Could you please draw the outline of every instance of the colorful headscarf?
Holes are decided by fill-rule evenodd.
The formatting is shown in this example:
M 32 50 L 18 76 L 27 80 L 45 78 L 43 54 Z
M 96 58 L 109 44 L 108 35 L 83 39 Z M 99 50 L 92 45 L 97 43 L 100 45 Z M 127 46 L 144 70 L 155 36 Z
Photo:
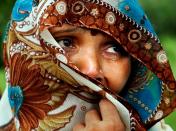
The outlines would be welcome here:
M 72 129 L 73 125 L 83 120 L 83 117 L 87 110 L 97 107 L 98 99 L 100 97 L 106 98 L 116 106 L 127 129 L 128 130 L 141 130 L 148 129 L 157 122 L 173 111 L 176 106 L 176 83 L 169 65 L 167 57 L 147 17 L 140 6 L 137 0 L 17 0 L 12 12 L 12 19 L 10 23 L 8 34 L 4 46 L 4 59 L 6 74 L 7 86 L 0 103 L 0 129 L 9 130 L 13 130 L 20 129 L 25 131 L 34 129 L 39 130 L 54 130 L 58 129 L 67 131 Z M 69 66 L 69 62 L 64 54 L 64 50 L 59 46 L 49 31 L 50 27 L 62 26 L 64 23 L 79 27 L 99 30 L 111 36 L 120 42 L 121 46 L 135 59 L 131 79 L 120 96 L 105 87 L 95 80 L 88 77 Z M 95 98 L 97 93 L 99 97 Z

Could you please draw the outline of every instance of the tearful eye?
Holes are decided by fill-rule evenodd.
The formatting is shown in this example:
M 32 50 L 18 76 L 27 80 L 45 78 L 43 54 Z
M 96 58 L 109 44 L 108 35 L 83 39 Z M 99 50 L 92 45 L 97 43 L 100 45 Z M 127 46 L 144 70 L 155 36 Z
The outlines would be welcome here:
M 71 37 L 63 37 L 61 38 L 57 38 L 56 40 L 59 45 L 63 48 L 64 51 L 65 49 L 65 53 L 69 54 L 67 55 L 72 55 L 72 54 L 77 52 L 78 50 L 78 45 L 75 38 Z
M 105 52 L 110 54 L 113 55 L 121 55 L 122 50 L 123 50 L 119 43 L 118 43 L 115 41 L 109 41 L 108 43 L 107 41 L 105 48 Z
M 112 60 L 116 60 L 122 58 L 120 57 L 128 56 L 128 54 L 120 45 L 120 44 L 115 41 L 109 41 L 111 42 L 107 42 L 105 45 L 104 52 L 103 50 L 104 54 L 103 52 L 104 57 Z
M 110 53 L 118 53 L 119 51 L 119 50 L 116 46 L 112 46 L 108 48 L 107 49 L 106 51 Z
M 114 54 L 112 53 L 117 54 L 123 56 L 128 56 L 128 54 L 120 44 L 121 43 L 117 43 L 116 41 L 111 41 L 107 43 L 107 47 L 106 50 L 108 53 L 111 53 Z
M 58 43 L 63 49 L 72 48 L 74 47 L 73 40 L 70 38 L 66 38 L 58 40 L 57 41 Z

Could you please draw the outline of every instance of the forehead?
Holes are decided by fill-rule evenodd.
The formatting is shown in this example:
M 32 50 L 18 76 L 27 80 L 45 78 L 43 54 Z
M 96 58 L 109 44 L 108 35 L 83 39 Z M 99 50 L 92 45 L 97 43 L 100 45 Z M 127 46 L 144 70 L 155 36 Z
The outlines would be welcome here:
M 96 29 L 89 29 L 84 27 L 80 27 L 74 26 L 67 24 L 63 24 L 63 26 L 59 27 L 61 26 L 55 26 L 50 28 L 49 30 L 53 35 L 58 34 L 77 34 L 88 33 L 92 36 L 96 36 L 101 35 L 106 38 L 111 39 L 112 39 L 112 37 L 108 35 L 103 32 Z

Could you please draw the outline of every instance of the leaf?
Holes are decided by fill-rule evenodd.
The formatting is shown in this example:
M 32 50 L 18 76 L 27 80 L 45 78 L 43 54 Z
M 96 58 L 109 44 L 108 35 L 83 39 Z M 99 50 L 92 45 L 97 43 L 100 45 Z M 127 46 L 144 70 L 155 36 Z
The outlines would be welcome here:
M 57 77 L 57 78 L 62 80 L 66 82 L 66 83 L 70 83 L 68 84 L 75 86 L 73 85 L 78 85 L 78 84 L 74 78 L 70 76 L 67 72 L 58 65 L 51 61 L 39 61 L 38 63 L 40 66 L 48 71 L 48 73 L 51 73 L 52 75 Z
M 40 120 L 39 123 L 39 128 L 38 126 L 37 131 L 44 130 L 48 130 L 52 131 L 53 130 L 57 130 L 63 127 L 68 123 L 69 123 L 71 118 L 73 115 L 74 109 L 75 111 L 76 106 L 73 106 L 64 111 L 60 113 L 55 114 L 46 116 L 44 119 L 45 120 Z

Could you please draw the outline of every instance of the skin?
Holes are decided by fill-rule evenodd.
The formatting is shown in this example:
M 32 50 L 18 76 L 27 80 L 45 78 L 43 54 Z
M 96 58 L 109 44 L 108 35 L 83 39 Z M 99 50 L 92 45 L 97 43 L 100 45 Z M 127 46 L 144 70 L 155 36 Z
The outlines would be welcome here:
M 76 28 L 76 27 L 64 24 L 62 27 L 55 27 L 50 29 L 51 33 L 60 46 L 64 49 L 69 60 L 69 64 L 74 67 L 78 70 L 87 75 L 101 82 L 105 86 L 118 93 L 122 90 L 126 83 L 129 77 L 131 70 L 131 62 L 130 58 L 125 52 L 119 45 L 119 43 L 109 36 L 104 33 L 95 30 L 91 30 L 83 28 Z M 73 131 L 108 131 L 106 130 L 115 131 L 122 131 L 126 129 L 122 121 L 116 108 L 113 104 L 106 100 L 101 100 L 99 104 L 100 112 L 93 110 L 88 111 L 86 114 L 84 123 L 78 123 L 73 129 Z

